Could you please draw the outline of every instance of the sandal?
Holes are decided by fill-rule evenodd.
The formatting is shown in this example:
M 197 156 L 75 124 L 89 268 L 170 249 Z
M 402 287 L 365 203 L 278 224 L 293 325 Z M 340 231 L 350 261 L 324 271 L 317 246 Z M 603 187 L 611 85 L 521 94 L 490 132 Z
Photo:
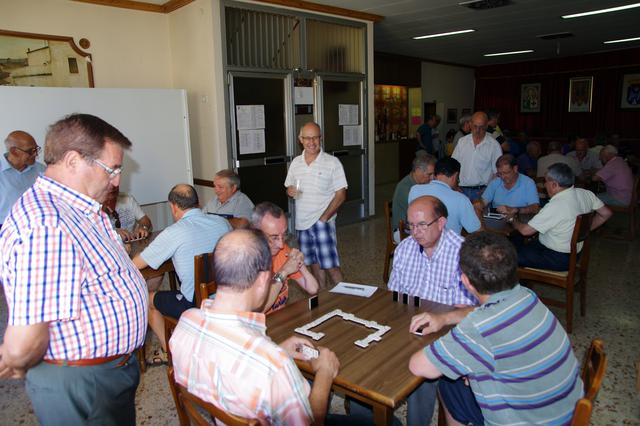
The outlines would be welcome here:
M 152 359 L 152 361 L 148 364 L 150 367 L 166 365 L 168 364 L 168 357 L 167 352 L 161 349 L 157 349 L 159 350 L 154 351 Z

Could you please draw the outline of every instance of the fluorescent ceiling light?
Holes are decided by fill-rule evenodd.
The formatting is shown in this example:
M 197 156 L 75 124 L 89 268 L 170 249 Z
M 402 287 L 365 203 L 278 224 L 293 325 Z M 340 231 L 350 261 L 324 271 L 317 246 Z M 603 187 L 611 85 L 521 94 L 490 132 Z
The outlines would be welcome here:
M 627 42 L 640 40 L 640 37 L 633 37 L 635 38 L 631 38 L 614 40 L 605 41 L 604 44 L 608 44 L 619 43 Z
M 454 31 L 450 32 L 440 33 L 437 34 L 418 36 L 412 38 L 416 40 L 431 38 L 448 36 L 466 33 L 474 32 L 476 30 L 472 29 L 468 29 L 466 30 Z
M 534 51 L 535 50 L 523 50 L 521 51 L 517 51 L 503 52 L 497 53 L 485 54 L 482 56 L 489 57 L 495 56 L 512 55 L 517 54 L 530 53 Z
M 640 3 L 635 3 L 631 4 L 622 6 L 603 9 L 596 10 L 587 12 L 565 15 L 562 16 L 563 19 L 567 19 L 580 17 L 593 15 L 597 14 L 613 12 L 635 8 L 640 7 Z

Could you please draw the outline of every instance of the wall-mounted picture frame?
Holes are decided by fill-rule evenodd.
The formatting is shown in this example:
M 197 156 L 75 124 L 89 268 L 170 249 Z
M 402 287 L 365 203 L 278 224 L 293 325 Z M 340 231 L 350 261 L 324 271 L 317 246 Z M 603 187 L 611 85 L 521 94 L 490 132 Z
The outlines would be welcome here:
M 457 123 L 458 117 L 457 109 L 455 108 L 448 108 L 447 111 L 447 123 L 451 124 L 456 123 Z
M 640 110 L 640 73 L 636 73 L 634 74 L 624 74 L 622 80 L 621 92 L 620 107 L 623 109 L 635 109 Z
M 536 113 L 540 112 L 541 102 L 541 83 L 526 83 L 522 84 L 521 83 L 520 110 L 521 113 Z
M 568 112 L 591 112 L 592 108 L 593 75 L 588 77 L 575 77 L 570 79 L 569 92 L 569 99 Z

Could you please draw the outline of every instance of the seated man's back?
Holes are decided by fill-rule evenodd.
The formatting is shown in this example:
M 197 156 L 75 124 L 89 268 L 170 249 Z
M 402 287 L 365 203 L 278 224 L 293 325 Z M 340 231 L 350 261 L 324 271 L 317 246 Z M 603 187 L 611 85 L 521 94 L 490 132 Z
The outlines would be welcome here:
M 310 386 L 300 373 L 292 359 L 266 335 L 265 317 L 263 313 L 245 312 L 232 313 L 218 312 L 212 307 L 214 301 L 206 300 L 201 310 L 191 309 L 183 314 L 170 342 L 177 381 L 187 387 L 190 392 L 230 413 L 249 418 L 256 418 L 263 424 L 300 425 L 310 424 L 313 417 L 308 399 Z

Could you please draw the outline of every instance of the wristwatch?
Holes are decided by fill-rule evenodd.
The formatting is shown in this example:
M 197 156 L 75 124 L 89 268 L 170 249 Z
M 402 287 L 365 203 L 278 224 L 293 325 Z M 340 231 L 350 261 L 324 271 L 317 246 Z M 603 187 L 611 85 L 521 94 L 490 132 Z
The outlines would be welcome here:
M 279 282 L 280 284 L 284 284 L 284 279 L 285 279 L 283 275 L 279 272 L 276 272 L 273 277 L 273 281 Z

